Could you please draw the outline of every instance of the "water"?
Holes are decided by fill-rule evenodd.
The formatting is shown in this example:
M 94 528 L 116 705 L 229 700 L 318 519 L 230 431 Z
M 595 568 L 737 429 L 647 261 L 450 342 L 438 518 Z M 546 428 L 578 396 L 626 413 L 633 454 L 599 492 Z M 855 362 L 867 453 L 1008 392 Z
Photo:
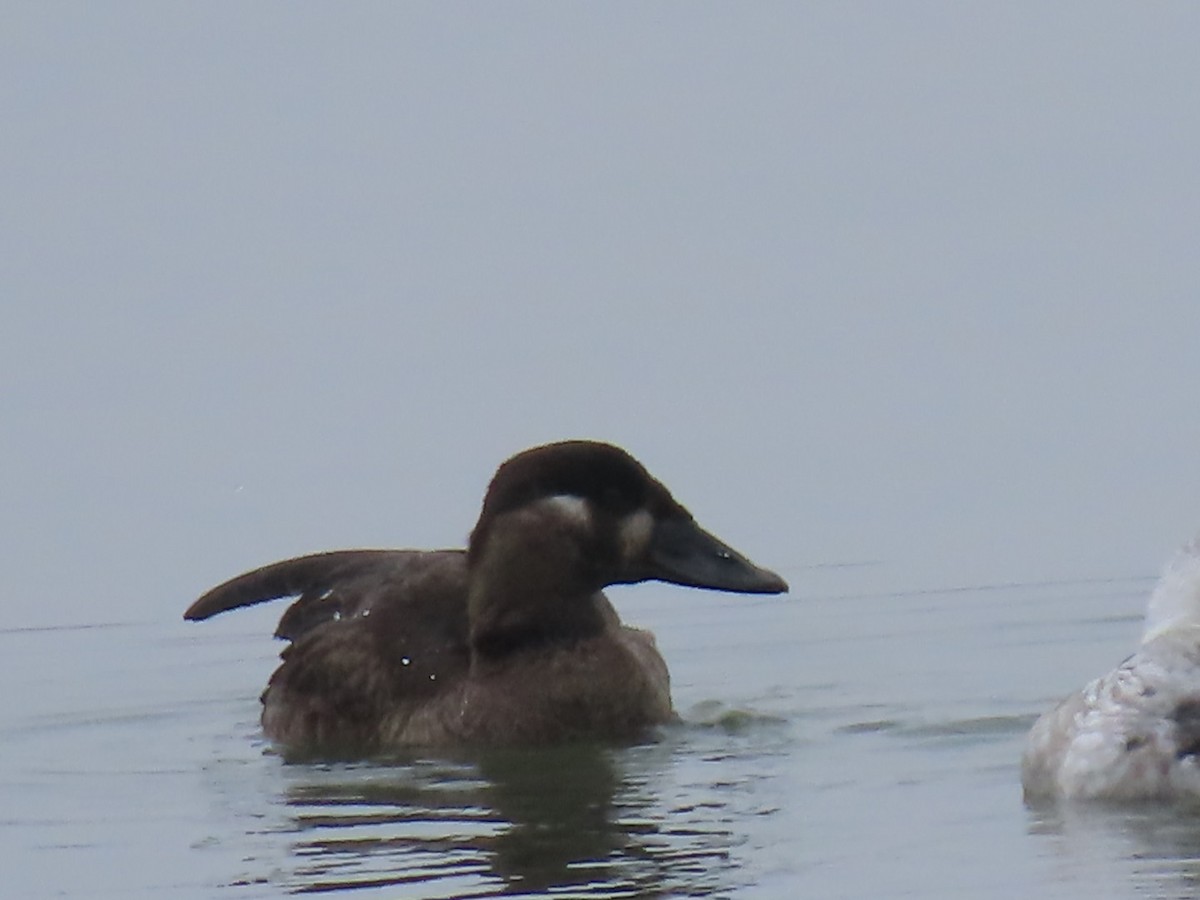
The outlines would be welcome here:
M 0 543 L 6 550 L 0 640 L 0 895 L 19 897 L 257 898 L 310 890 L 349 896 L 434 897 L 495 895 L 817 897 L 1191 897 L 1200 817 L 1175 809 L 1027 809 L 1016 770 L 1023 734 L 1036 714 L 1132 650 L 1154 563 L 1196 528 L 1200 309 L 1195 261 L 1200 5 L 1192 4 L 777 4 L 525 4 L 275 3 L 29 3 L 3 5 L 0 263 Z M 179 616 L 199 591 L 249 566 L 326 547 L 461 544 L 497 462 L 537 442 L 591 436 L 627 446 L 712 530 L 792 582 L 790 598 L 732 597 L 653 585 L 612 592 L 625 619 L 656 630 L 686 722 L 651 745 L 470 758 L 417 758 L 386 766 L 286 766 L 260 738 L 257 696 L 275 665 L 277 606 L 186 624 Z
M 0 734 L 0 843 L 8 888 L 16 896 L 268 897 L 290 892 L 399 897 L 899 896 L 1188 897 L 1200 879 L 1200 817 L 1177 808 L 1025 807 L 1020 796 L 1018 763 L 1023 733 L 1054 697 L 1119 660 L 1134 641 L 1150 578 L 1139 577 L 881 590 L 898 573 L 868 565 L 791 571 L 791 598 L 742 598 L 651 585 L 613 593 L 626 618 L 654 628 L 673 671 L 675 697 L 686 721 L 645 745 L 438 756 L 419 755 L 387 765 L 285 765 L 263 740 L 257 726 L 257 694 L 275 662 L 269 630 L 281 607 L 248 610 L 199 625 L 174 620 L 106 623 L 89 627 L 4 630 L 0 641 L 7 695 Z

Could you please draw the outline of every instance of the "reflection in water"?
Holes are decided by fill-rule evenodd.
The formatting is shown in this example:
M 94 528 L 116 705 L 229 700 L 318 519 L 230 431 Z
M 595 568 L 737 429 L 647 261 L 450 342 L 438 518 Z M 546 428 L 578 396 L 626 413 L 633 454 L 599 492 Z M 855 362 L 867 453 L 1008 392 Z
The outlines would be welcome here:
M 300 892 L 427 882 L 447 878 L 462 878 L 487 871 L 477 846 L 499 830 L 500 823 L 481 800 L 483 789 L 468 768 L 418 763 L 393 769 L 365 766 L 289 767 L 288 776 L 302 778 L 287 788 L 285 801 L 298 837 L 290 849 L 296 865 L 288 881 L 289 888 Z
M 491 751 L 460 760 L 413 760 L 391 765 L 288 766 L 284 801 L 297 837 L 290 851 L 294 865 L 284 880 L 290 891 L 305 893 L 380 886 L 409 887 L 413 897 L 466 897 L 530 895 L 567 890 L 571 896 L 622 897 L 645 895 L 704 896 L 730 887 L 737 864 L 731 851 L 737 842 L 727 826 L 734 815 L 709 794 L 702 806 L 687 801 L 695 785 L 673 786 L 664 774 L 680 756 L 698 752 L 669 742 L 620 750 L 590 745 L 534 750 Z
M 1182 803 L 1165 805 L 1149 802 L 1143 804 L 1065 803 L 1050 802 L 1029 807 L 1029 831 L 1051 847 L 1051 863 L 1059 879 L 1067 881 L 1075 880 L 1076 870 L 1111 871 L 1113 878 L 1131 881 L 1135 891 L 1149 896 L 1189 898 L 1200 896 L 1200 810 L 1193 804 Z
M 609 860 L 625 851 L 630 842 L 628 832 L 617 820 L 613 805 L 617 782 L 609 752 L 587 745 L 533 753 L 514 751 L 492 754 L 481 760 L 481 770 L 492 786 L 489 796 L 495 809 L 511 826 L 498 835 L 492 845 L 494 870 L 509 884 L 532 890 L 602 882 Z

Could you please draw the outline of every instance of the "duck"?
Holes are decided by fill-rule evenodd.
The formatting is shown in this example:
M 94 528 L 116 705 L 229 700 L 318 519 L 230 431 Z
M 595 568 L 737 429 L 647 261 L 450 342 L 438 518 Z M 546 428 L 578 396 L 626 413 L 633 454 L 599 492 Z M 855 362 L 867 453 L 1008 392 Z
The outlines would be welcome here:
M 1139 647 L 1117 667 L 1069 696 L 1037 719 L 1027 738 L 1022 758 L 1022 782 L 1025 800 L 1171 801 L 1200 798 L 1200 537 L 1183 546 L 1165 566 L 1149 600 Z
M 242 574 L 205 592 L 183 614 L 191 622 L 278 598 L 295 598 L 280 619 L 274 636 L 289 642 L 261 697 L 262 732 L 288 757 L 367 758 L 423 747 L 544 745 L 576 741 L 636 741 L 678 718 L 671 700 L 669 671 L 651 633 L 624 624 L 603 590 L 610 586 L 656 580 L 682 586 L 746 594 L 781 594 L 788 583 L 703 529 L 662 483 L 623 448 L 597 441 L 570 440 L 529 448 L 502 462 L 491 480 L 465 549 L 355 549 L 317 553 L 277 562 Z

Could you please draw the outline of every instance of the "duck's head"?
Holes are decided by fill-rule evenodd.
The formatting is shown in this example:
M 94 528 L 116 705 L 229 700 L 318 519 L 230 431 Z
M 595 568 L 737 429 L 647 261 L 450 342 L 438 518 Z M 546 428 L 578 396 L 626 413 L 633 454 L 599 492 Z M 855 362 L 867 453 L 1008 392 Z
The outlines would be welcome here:
M 687 586 L 743 593 L 783 593 L 789 588 L 778 574 L 760 567 L 700 527 L 689 512 L 632 455 L 613 445 L 588 441 L 566 441 L 529 449 L 502 463 L 491 482 L 469 544 L 469 562 L 474 568 L 498 557 L 522 558 L 523 578 L 537 577 L 539 572 L 556 580 L 558 588 L 596 591 L 607 585 L 656 580 Z

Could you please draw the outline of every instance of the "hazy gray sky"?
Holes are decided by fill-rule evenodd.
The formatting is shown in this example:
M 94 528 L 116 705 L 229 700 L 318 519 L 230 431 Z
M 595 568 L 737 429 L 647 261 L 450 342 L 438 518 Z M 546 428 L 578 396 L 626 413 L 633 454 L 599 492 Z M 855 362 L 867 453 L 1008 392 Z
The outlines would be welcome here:
M 464 541 L 494 465 L 525 445 L 586 435 L 627 445 L 714 531 L 787 575 L 803 598 L 808 565 L 847 560 L 917 561 L 928 583 L 1148 573 L 1200 524 L 1200 6 L 1192 3 L 613 4 L 7 2 L 0 14 L 0 232 L 1 530 L 8 594 L 31 624 L 176 616 L 196 592 L 246 567 L 306 551 L 352 545 L 446 545 Z

